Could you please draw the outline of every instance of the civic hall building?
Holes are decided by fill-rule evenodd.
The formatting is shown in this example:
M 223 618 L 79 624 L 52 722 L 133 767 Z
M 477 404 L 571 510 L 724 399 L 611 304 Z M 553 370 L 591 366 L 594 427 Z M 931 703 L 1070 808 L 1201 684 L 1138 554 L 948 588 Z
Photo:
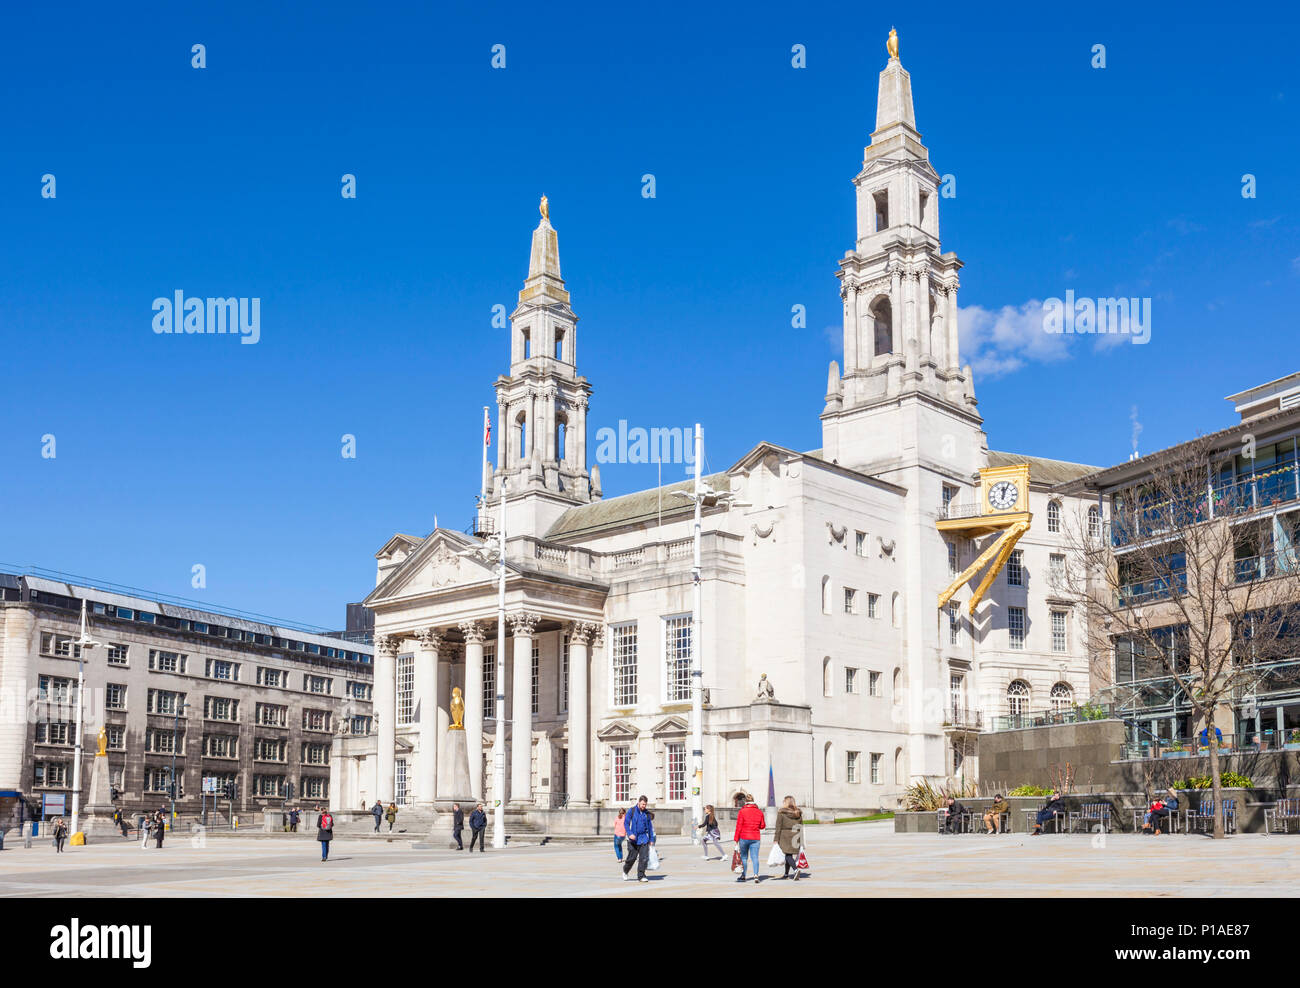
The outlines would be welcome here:
M 989 449 L 970 368 L 961 364 L 957 321 L 960 260 L 941 248 L 939 177 L 916 128 L 909 77 L 895 54 L 880 74 L 876 127 L 856 178 L 857 241 L 839 262 L 844 367 L 832 362 L 821 416 L 823 447 L 801 451 L 764 440 L 706 484 L 733 496 L 703 510 L 701 629 L 692 629 L 692 510 L 689 481 L 606 499 L 588 455 L 587 414 L 594 387 L 582 374 L 576 316 L 561 273 L 557 233 L 544 206 L 508 334 L 509 370 L 495 380 L 498 446 L 473 534 L 437 529 L 424 538 L 397 533 L 379 550 L 375 589 L 364 602 L 375 614 L 375 737 L 338 739 L 332 769 L 338 806 L 379 798 L 433 811 L 448 798 L 490 798 L 493 748 L 503 718 L 510 807 L 624 805 L 643 792 L 659 807 L 689 806 L 690 665 L 698 647 L 703 673 L 704 800 L 729 806 L 738 793 L 766 794 L 770 770 L 778 793 L 818 809 L 892 807 L 909 780 L 975 774 L 973 739 L 986 717 L 1068 707 L 1091 692 L 1082 617 L 1052 579 L 1064 564 L 1063 515 L 1087 517 L 1092 498 L 1051 493 L 1096 468 Z M 503 497 L 507 535 L 505 682 L 496 683 L 498 570 L 472 550 L 490 548 Z M 449 741 L 451 689 L 463 690 L 470 792 L 457 792 L 441 750 Z

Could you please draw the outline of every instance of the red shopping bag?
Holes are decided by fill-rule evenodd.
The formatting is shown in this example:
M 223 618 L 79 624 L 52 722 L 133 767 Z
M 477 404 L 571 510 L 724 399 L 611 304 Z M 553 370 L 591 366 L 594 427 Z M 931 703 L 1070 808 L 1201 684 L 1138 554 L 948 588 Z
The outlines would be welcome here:
M 805 853 L 801 848 L 796 864 L 796 869 L 800 871 L 806 871 L 810 870 L 808 860 Z
M 741 868 L 741 856 L 738 849 L 734 849 L 731 864 L 731 871 L 735 872 Z

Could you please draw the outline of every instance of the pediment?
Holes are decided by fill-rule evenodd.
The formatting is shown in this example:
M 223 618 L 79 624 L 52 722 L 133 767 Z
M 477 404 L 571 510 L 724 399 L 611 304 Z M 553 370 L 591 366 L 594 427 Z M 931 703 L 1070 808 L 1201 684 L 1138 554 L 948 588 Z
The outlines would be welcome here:
M 689 730 L 689 726 L 682 718 L 675 716 L 671 716 L 666 718 L 653 728 L 652 734 L 657 737 L 667 735 L 685 735 Z
M 608 725 L 597 732 L 597 738 L 602 741 L 610 741 L 633 740 L 638 736 L 639 732 L 634 726 L 625 721 L 619 720 Z
M 385 579 L 367 598 L 366 602 L 490 581 L 497 575 L 491 563 L 460 554 L 463 550 L 477 544 L 477 540 L 439 530 L 422 544 Z

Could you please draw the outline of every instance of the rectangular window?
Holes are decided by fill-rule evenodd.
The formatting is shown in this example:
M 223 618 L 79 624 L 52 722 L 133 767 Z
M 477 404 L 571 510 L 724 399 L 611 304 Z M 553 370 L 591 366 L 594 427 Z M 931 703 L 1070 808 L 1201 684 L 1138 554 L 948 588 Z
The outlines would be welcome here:
M 878 610 L 879 594 L 867 593 L 867 616 L 871 618 L 878 618 Z
M 38 679 L 38 700 L 62 704 L 75 703 L 77 693 L 75 680 L 64 678 L 41 675 Z
M 203 753 L 204 757 L 219 758 L 237 758 L 237 737 L 226 735 L 204 735 Z
M 857 556 L 861 557 L 865 557 L 867 553 L 868 536 L 866 532 L 858 531 L 855 534 L 855 551 Z
M 848 751 L 846 754 L 846 781 L 849 783 L 856 783 L 860 782 L 859 773 L 859 762 L 860 752 L 854 751 Z
M 301 780 L 302 797 L 309 799 L 327 799 L 329 794 L 328 787 L 328 779 L 316 776 L 303 776 Z
M 950 645 L 955 645 L 959 644 L 960 636 L 960 605 L 955 602 L 950 602 L 947 606 L 948 625 Z
M 330 711 L 314 709 L 303 709 L 303 730 L 326 732 L 331 730 L 330 723 Z
M 845 673 L 845 692 L 851 694 L 857 693 L 857 677 L 858 669 L 846 667 L 844 671 Z
M 73 645 L 73 637 L 68 635 L 59 635 L 52 633 L 46 632 L 41 634 L 41 654 L 57 657 L 80 658 L 81 654 L 80 646 Z
M 943 516 L 948 517 L 951 510 L 951 506 L 958 495 L 959 490 L 956 486 L 945 484 L 942 487 L 942 498 Z
M 179 707 L 183 705 L 186 694 L 177 692 L 149 689 L 147 696 L 147 709 L 148 713 L 175 715 Z
M 535 639 L 531 651 L 531 712 L 535 715 L 539 713 L 540 688 L 540 644 Z
M 666 663 L 666 703 L 691 701 L 691 670 L 692 656 L 691 615 L 668 617 L 664 619 L 664 648 Z
M 285 791 L 285 776 L 254 775 L 252 788 L 254 796 L 275 798 L 283 796 Z
M 255 761 L 285 762 L 286 744 L 283 739 L 265 738 L 257 738 L 255 744 Z
M 630 749 L 624 745 L 613 748 L 613 780 L 614 800 L 618 803 L 626 803 L 630 797 Z
M 957 576 L 959 571 L 958 564 L 959 563 L 957 545 L 953 542 L 946 542 L 948 562 L 948 574 L 951 578 Z
M 852 588 L 844 587 L 844 613 L 848 614 L 852 614 L 856 613 L 857 605 L 857 591 Z
M 238 663 L 222 660 L 207 660 L 206 664 L 208 676 L 213 679 L 229 681 L 238 680 Z
M 684 800 L 686 796 L 686 756 L 684 743 L 669 743 L 666 747 L 667 785 L 667 797 L 670 801 L 677 800 Z
M 321 695 L 332 695 L 332 679 L 328 677 L 304 674 L 304 691 L 314 694 Z
M 881 774 L 882 753 L 870 753 L 870 782 L 874 785 L 878 785 L 882 783 Z
M 564 713 L 568 711 L 569 678 L 570 646 L 570 635 L 563 635 L 561 647 L 561 672 L 560 705 L 559 712 Z
M 286 673 L 282 670 L 274 668 L 264 667 L 258 667 L 257 674 L 257 681 L 259 685 L 278 688 L 286 685 Z
M 111 643 L 108 647 L 106 653 L 106 657 L 108 665 L 124 666 L 128 665 L 128 654 L 129 650 L 127 645 L 119 643 Z
M 125 710 L 126 706 L 127 688 L 125 684 L 107 683 L 105 690 L 105 703 L 106 709 L 117 710 Z
M 1065 653 L 1067 649 L 1067 612 L 1063 610 L 1051 610 L 1052 649 L 1053 653 Z
M 612 646 L 611 650 L 612 668 L 613 706 L 625 708 L 634 706 L 638 703 L 637 682 L 637 623 L 631 623 L 611 627 Z
M 356 715 L 351 718 L 350 729 L 352 734 L 357 735 L 368 735 L 371 731 L 372 717 L 363 715 Z
M 106 725 L 107 743 L 107 748 L 114 750 L 124 750 L 126 731 L 124 725 Z
M 221 697 L 205 696 L 204 701 L 204 718 L 211 720 L 233 721 L 237 720 L 238 701 L 230 698 Z
M 1025 609 L 1018 607 L 1008 607 L 1007 612 L 1008 616 L 1009 648 L 1015 650 L 1023 650 L 1025 641 Z
M 395 763 L 395 803 L 400 806 L 407 806 L 408 796 L 408 782 L 407 759 L 397 759 Z
M 76 741 L 74 727 L 71 723 L 61 722 L 37 722 L 35 730 L 35 743 L 65 746 L 75 745 Z
M 347 693 L 350 698 L 368 701 L 372 699 L 373 691 L 372 684 L 358 681 L 347 681 Z
M 1024 586 L 1023 561 L 1023 554 L 1021 549 L 1011 550 L 1007 563 L 1007 586 Z
M 396 721 L 399 725 L 412 723 L 413 713 L 414 689 L 414 659 L 413 654 L 397 655 L 396 664 L 396 696 L 397 704 Z
M 176 731 L 150 728 L 146 730 L 146 752 L 168 754 L 175 752 L 180 753 L 177 735 Z
M 59 763 L 46 762 L 35 764 L 35 786 L 43 788 L 67 788 L 68 783 L 69 767 L 66 763 Z
M 313 765 L 327 765 L 329 761 L 329 745 L 324 743 L 303 743 L 301 747 L 301 758 L 302 764 Z
M 950 699 L 951 707 L 955 718 L 964 707 L 964 676 L 956 674 L 950 674 Z
M 1055 588 L 1060 588 L 1064 587 L 1066 581 L 1065 570 L 1065 554 L 1052 553 L 1049 558 L 1049 581 L 1051 586 Z
M 258 703 L 255 708 L 255 719 L 258 724 L 264 726 L 273 726 L 282 727 L 287 726 L 287 706 Z
M 149 669 L 153 671 L 177 673 L 185 673 L 187 663 L 187 656 L 174 652 L 151 649 L 149 653 Z
M 485 645 L 483 659 L 483 683 L 482 687 L 483 699 L 483 715 L 485 720 L 495 719 L 496 713 L 496 668 L 495 645 Z
M 868 695 L 875 697 L 881 696 L 881 672 L 869 671 L 868 676 Z

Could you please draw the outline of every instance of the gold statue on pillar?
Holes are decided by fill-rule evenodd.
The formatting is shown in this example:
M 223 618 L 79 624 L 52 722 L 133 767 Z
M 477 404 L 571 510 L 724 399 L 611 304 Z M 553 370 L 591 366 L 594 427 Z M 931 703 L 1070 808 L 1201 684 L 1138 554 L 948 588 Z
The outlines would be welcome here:
M 548 199 L 546 195 L 543 195 L 540 200 L 539 209 L 542 218 L 548 222 L 549 222 L 549 210 Z
M 452 722 L 449 727 L 449 730 L 464 730 L 463 720 L 465 708 L 462 691 L 460 687 L 453 687 L 452 692 L 452 697 L 450 703 L 450 712 Z
M 101 726 L 97 736 L 98 750 L 95 757 L 106 757 L 107 753 L 107 734 L 105 726 Z
M 892 60 L 897 60 L 899 57 L 898 37 L 895 29 L 892 26 L 887 41 L 887 48 L 889 55 Z

